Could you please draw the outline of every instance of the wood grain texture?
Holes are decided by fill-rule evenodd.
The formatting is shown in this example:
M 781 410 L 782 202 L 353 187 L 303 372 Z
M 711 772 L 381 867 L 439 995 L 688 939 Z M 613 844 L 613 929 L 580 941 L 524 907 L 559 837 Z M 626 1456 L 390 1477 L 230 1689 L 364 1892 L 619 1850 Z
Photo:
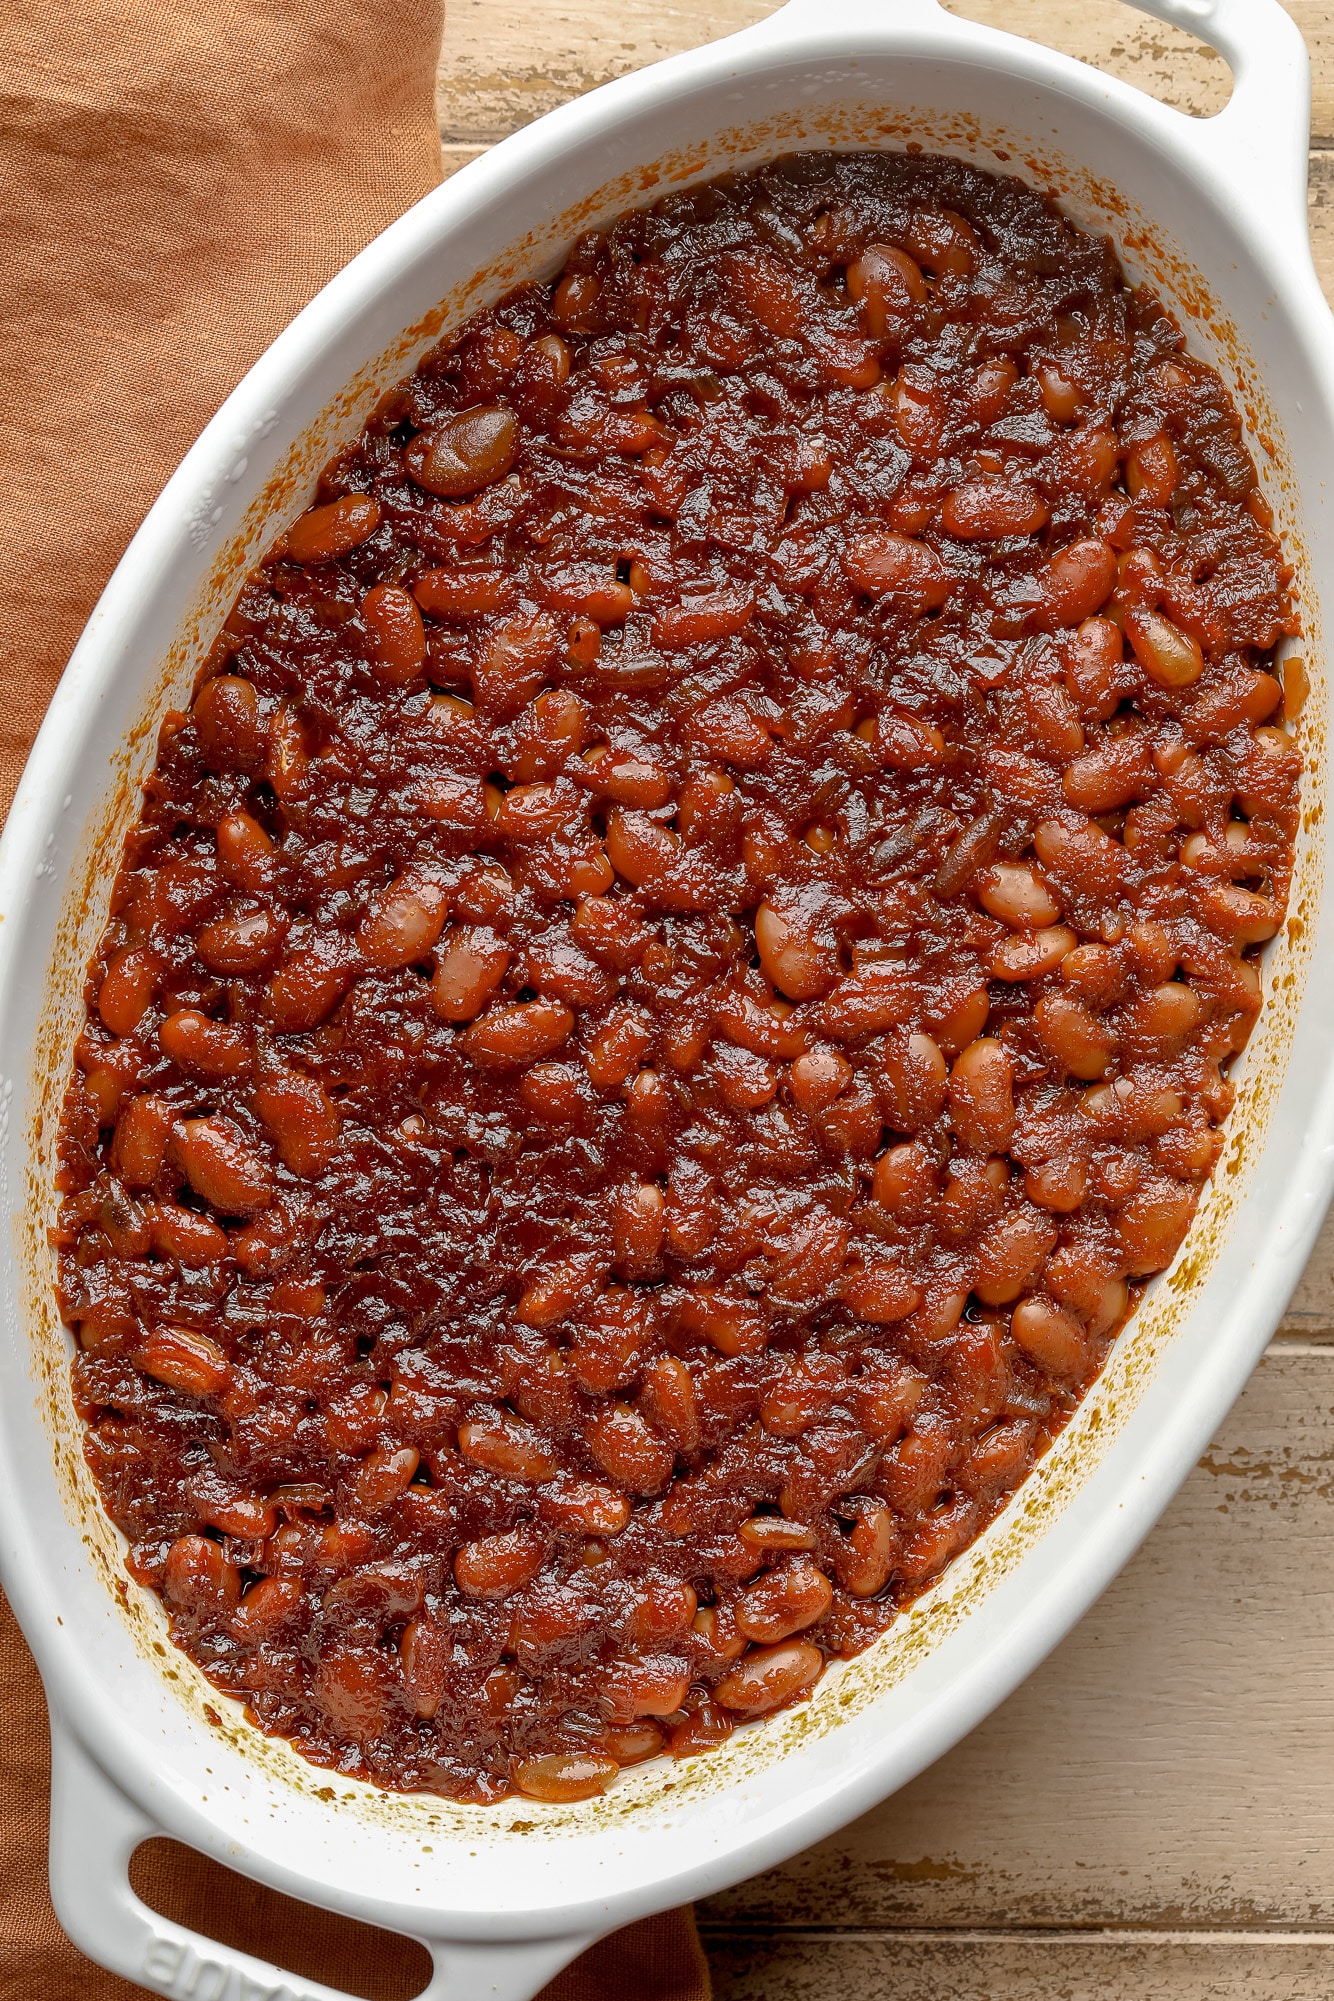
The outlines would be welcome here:
M 838 1835 L 700 1908 L 719 2001 L 1038 2001 L 1326 2001 L 1334 1991 L 1334 1686 L 1327 1671 L 1334 1648 L 1334 1219 L 1327 1222 L 1269 1353 L 1214 1445 L 1139 1554 L 1067 1641 L 1001 1709 L 921 1779 Z M 613 10 L 585 0 L 450 0 L 438 101 L 447 172 L 556 104 L 614 76 L 765 17 L 773 0 L 623 0 Z M 947 0 L 953 11 L 1044 41 L 1199 117 L 1222 108 L 1231 87 L 1226 63 L 1196 37 L 1160 25 L 1119 0 Z M 1334 0 L 1286 0 L 1313 55 L 1310 222 L 1317 270 L 1334 300 Z

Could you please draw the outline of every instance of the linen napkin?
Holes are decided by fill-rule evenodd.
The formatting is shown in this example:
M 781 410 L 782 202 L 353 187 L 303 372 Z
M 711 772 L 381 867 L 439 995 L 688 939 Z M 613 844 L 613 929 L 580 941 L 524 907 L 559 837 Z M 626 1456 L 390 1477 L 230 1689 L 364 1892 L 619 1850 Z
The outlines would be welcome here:
M 0 813 L 8 808 L 32 738 L 74 642 L 130 536 L 184 451 L 263 347 L 338 268 L 442 177 L 433 88 L 441 34 L 441 0 L 6 0 L 0 16 Z M 9 1608 L 0 1599 L 0 1684 L 7 1693 L 0 1749 L 0 2001 L 130 2001 L 146 1992 L 92 1965 L 59 1931 L 46 1888 L 48 1737 L 40 1682 Z M 311 1979 L 382 2001 L 408 2001 L 430 1974 L 422 1948 L 281 1898 L 170 1842 L 141 1849 L 132 1874 L 139 1893 L 165 1915 Z M 708 1972 L 689 1910 L 637 1923 L 593 1949 L 548 1987 L 544 2001 L 708 2001 Z

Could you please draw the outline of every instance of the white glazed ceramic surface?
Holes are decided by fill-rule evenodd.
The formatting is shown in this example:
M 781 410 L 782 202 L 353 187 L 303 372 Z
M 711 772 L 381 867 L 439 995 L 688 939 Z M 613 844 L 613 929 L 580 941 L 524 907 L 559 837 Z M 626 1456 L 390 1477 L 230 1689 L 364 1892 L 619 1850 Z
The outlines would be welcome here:
M 292 1895 L 422 1938 L 436 1957 L 430 1996 L 523 2001 L 600 1933 L 766 1868 L 842 1824 L 907 1781 L 991 1710 L 1062 1636 L 1130 1554 L 1189 1469 L 1262 1351 L 1309 1250 L 1334 1176 L 1334 1016 L 1323 1006 L 1333 948 L 1320 909 L 1325 688 L 1318 657 L 1320 599 L 1334 588 L 1324 475 L 1334 460 L 1332 327 L 1311 267 L 1304 210 L 1308 75 L 1299 34 L 1275 0 L 1155 0 L 1149 9 L 1219 47 L 1237 79 L 1226 111 L 1196 123 L 1066 58 L 946 15 L 930 0 L 795 0 L 759 28 L 600 89 L 519 133 L 428 197 L 334 280 L 254 368 L 186 459 L 134 540 L 80 642 L 31 757 L 0 846 L 0 1172 L 12 1228 L 0 1251 L 0 1551 L 4 1582 L 43 1671 L 53 1722 L 52 1886 L 61 1922 L 87 1953 L 135 1981 L 190 2001 L 336 1996 L 158 1920 L 129 1891 L 125 1865 L 140 1839 L 164 1831 Z M 1183 1252 L 1119 1342 L 1104 1379 L 1004 1515 L 895 1629 L 859 1660 L 832 1669 L 806 1706 L 746 1729 L 708 1758 L 626 1772 L 605 1799 L 558 1809 L 515 1800 L 487 1810 L 382 1794 L 317 1769 L 250 1730 L 169 1645 L 158 1601 L 125 1584 L 119 1540 L 95 1502 L 68 1399 L 68 1344 L 50 1300 L 51 1143 L 87 960 L 163 707 L 182 698 L 249 561 L 306 502 L 318 466 L 441 332 L 521 278 L 556 270 L 575 231 L 679 185 L 804 145 L 901 147 L 913 141 L 1053 186 L 1077 221 L 1111 233 L 1129 270 L 1156 284 L 1233 387 L 1299 570 L 1315 690 L 1305 726 L 1307 819 L 1290 930 L 1270 951 L 1268 1007 L 1246 1060 L 1227 1156 Z

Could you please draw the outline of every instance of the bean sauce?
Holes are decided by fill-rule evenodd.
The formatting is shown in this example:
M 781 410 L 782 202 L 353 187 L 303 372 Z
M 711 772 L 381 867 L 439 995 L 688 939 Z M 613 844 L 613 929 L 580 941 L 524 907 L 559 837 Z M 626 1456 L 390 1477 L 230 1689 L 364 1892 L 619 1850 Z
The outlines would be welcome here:
M 1296 628 L 1289 577 L 1230 397 L 1158 300 L 1038 193 L 942 157 L 814 154 L 671 196 L 577 242 L 557 283 L 524 285 L 435 349 L 323 474 L 314 502 L 247 579 L 185 712 L 168 713 L 95 960 L 61 1128 L 59 1284 L 88 1459 L 137 1581 L 162 1593 L 178 1645 L 262 1727 L 339 1772 L 467 1800 L 582 1798 L 662 1749 L 688 1757 L 810 1690 L 828 1661 L 866 1648 L 1000 1509 L 1086 1393 L 1142 1284 L 1172 1260 L 1216 1160 L 1233 1093 L 1225 1074 L 1260 1009 L 1259 949 L 1285 920 L 1300 778 L 1272 649 Z

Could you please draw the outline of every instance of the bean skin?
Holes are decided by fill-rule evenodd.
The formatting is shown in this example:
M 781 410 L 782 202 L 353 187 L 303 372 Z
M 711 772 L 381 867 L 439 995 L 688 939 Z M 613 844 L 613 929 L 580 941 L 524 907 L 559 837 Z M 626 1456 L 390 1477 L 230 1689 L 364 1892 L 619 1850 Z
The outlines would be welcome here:
M 764 1715 L 806 1693 L 820 1673 L 824 1663 L 819 1648 L 808 1642 L 790 1641 L 752 1651 L 715 1685 L 715 1699 L 725 1708 L 747 1716 Z
M 619 1770 L 618 1762 L 611 1756 L 594 1752 L 544 1754 L 519 1760 L 511 1768 L 516 1789 L 527 1798 L 554 1803 L 567 1803 L 595 1797 L 605 1792 Z
M 407 591 L 393 585 L 377 585 L 368 592 L 362 602 L 361 614 L 368 631 L 370 663 L 377 679 L 390 686 L 408 685 L 420 676 L 426 664 L 426 635 L 418 603 Z
M 432 494 L 445 498 L 463 498 L 506 476 L 516 463 L 519 446 L 519 428 L 512 412 L 500 406 L 477 406 L 451 417 L 433 431 L 423 433 L 410 444 L 404 455 L 404 466 L 413 480 Z
M 378 503 L 368 496 L 354 494 L 312 509 L 298 519 L 287 532 L 285 550 L 288 559 L 298 564 L 318 564 L 332 561 L 348 554 L 371 537 L 379 526 L 380 510 Z
M 236 1128 L 219 1116 L 179 1121 L 171 1131 L 171 1150 L 194 1191 L 223 1215 L 252 1216 L 267 1208 L 273 1197 L 272 1173 L 265 1162 L 253 1152 Z

